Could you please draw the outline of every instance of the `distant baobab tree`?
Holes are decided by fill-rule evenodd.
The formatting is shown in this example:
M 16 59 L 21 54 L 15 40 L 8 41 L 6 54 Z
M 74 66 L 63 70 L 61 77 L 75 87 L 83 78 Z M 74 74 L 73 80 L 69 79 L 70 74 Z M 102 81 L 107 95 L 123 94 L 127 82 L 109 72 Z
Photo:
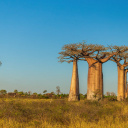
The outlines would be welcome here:
M 119 52 L 111 58 L 111 61 L 113 61 L 117 64 L 118 76 L 118 91 L 117 100 L 119 101 L 124 100 L 125 96 L 126 88 L 126 83 L 125 74 L 126 76 L 125 71 L 125 67 L 128 66 L 128 47 L 124 46 L 113 46 L 110 48 L 115 49 L 113 50 L 117 52 L 118 50 Z
M 61 62 L 69 62 L 67 63 L 73 62 L 73 67 L 72 76 L 70 89 L 69 96 L 68 100 L 71 101 L 76 101 L 80 100 L 79 91 L 79 83 L 78 68 L 77 62 L 80 58 L 80 52 L 79 45 L 77 44 L 67 44 L 66 46 L 65 44 L 62 48 L 62 51 L 58 53 L 61 55 L 58 57 L 60 63 Z
M 56 90 L 57 95 L 61 94 L 60 93 L 60 87 L 58 86 L 57 85 Z
M 82 56 L 88 64 L 88 76 L 87 93 L 87 99 L 94 100 L 98 100 L 102 98 L 103 98 L 103 77 L 102 68 L 102 64 L 108 61 L 112 56 L 116 54 L 116 52 L 110 52 L 110 50 L 106 47 L 102 45 L 97 45 L 91 44 L 87 45 L 86 43 L 80 44 L 81 46 L 81 54 Z
M 106 96 L 110 96 L 110 92 L 106 92 Z

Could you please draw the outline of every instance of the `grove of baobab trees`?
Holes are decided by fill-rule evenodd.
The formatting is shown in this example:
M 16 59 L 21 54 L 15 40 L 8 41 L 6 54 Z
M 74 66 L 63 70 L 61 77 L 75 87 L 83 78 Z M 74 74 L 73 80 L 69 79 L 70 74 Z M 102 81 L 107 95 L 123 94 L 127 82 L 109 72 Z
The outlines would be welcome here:
M 92 100 L 99 100 L 103 98 L 103 77 L 102 64 L 108 61 L 109 60 L 113 61 L 117 63 L 118 75 L 118 89 L 117 100 L 121 101 L 122 100 L 127 97 L 127 91 L 125 90 L 128 90 L 126 87 L 126 76 L 127 72 L 126 68 L 128 65 L 127 58 L 128 60 L 128 47 L 126 46 L 110 46 L 106 47 L 102 45 L 88 44 L 84 42 L 82 43 L 68 44 L 63 46 L 61 52 L 59 52 L 60 56 L 58 58 L 60 63 L 61 62 L 69 62 L 67 63 L 73 62 L 73 67 L 71 83 L 68 101 L 75 101 L 80 100 L 79 93 L 79 83 L 78 70 L 78 66 L 77 64 L 79 60 L 82 60 L 87 61 L 88 65 L 88 70 L 87 89 L 87 99 Z M 122 63 L 123 61 L 123 65 Z

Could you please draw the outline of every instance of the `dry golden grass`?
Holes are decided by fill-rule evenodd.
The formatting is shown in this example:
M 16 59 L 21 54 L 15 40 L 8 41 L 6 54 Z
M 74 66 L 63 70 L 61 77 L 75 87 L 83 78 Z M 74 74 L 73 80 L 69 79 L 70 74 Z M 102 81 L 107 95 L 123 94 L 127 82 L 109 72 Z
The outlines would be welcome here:
M 126 101 L 121 102 L 115 101 L 109 101 L 106 99 L 102 101 L 98 102 L 94 101 L 93 102 L 85 100 L 81 100 L 80 102 L 69 102 L 65 99 L 56 100 L 46 99 L 48 100 L 42 99 L 0 99 L 0 128 L 86 128 L 128 128 L 128 102 Z

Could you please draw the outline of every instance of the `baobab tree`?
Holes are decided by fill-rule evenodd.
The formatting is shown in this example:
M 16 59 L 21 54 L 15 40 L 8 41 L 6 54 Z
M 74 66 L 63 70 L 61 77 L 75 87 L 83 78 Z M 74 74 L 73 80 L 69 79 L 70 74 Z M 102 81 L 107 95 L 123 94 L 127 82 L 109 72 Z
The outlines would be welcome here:
M 125 67 L 128 66 L 128 47 L 124 46 L 112 46 L 110 47 L 114 49 L 114 51 L 120 51 L 109 60 L 111 60 L 115 62 L 116 62 L 117 66 L 118 74 L 118 89 L 117 100 L 119 101 L 124 100 L 126 91 L 126 80 L 125 75 L 126 75 L 125 71 Z
M 60 87 L 58 86 L 57 85 L 56 90 L 57 95 L 61 94 L 60 93 Z
M 68 101 L 76 101 L 80 100 L 79 91 L 79 81 L 78 72 L 78 68 L 77 61 L 79 60 L 80 56 L 80 52 L 79 45 L 77 44 L 66 44 L 68 45 L 64 45 L 62 48 L 62 51 L 58 53 L 61 55 L 57 58 L 59 58 L 59 62 L 69 62 L 67 63 L 73 62 L 73 67 L 72 76 L 69 95 Z
M 116 54 L 116 52 L 110 52 L 110 50 L 106 47 L 105 47 L 102 45 L 88 45 L 84 43 L 83 45 L 82 43 L 80 44 L 81 48 L 81 54 L 83 58 L 87 61 L 89 69 L 88 67 L 88 76 L 87 93 L 87 99 L 92 100 L 98 100 L 102 98 L 103 96 L 103 77 L 102 68 L 102 64 L 108 61 L 112 56 Z M 87 50 L 88 48 L 88 52 Z
M 127 76 L 128 70 L 128 66 L 126 67 L 124 68 L 126 68 L 125 71 L 125 98 L 127 98 L 128 96 L 128 85 Z

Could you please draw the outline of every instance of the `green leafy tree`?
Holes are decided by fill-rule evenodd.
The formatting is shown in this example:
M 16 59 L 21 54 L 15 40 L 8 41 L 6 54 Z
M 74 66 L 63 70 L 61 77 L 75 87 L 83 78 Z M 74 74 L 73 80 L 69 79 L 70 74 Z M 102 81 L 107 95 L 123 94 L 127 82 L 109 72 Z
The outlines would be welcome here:
M 15 88 L 14 93 L 18 93 L 18 89 L 17 91 Z
M 17 93 L 20 95 L 24 95 L 24 93 L 25 92 L 21 91 Z
M 8 92 L 6 90 L 2 89 L 1 91 L 0 89 L 0 94 L 6 94 Z
M 53 95 L 56 93 L 52 92 L 50 93 Z
M 37 96 L 38 94 L 35 92 L 32 94 Z
M 48 90 L 44 90 L 43 93 L 45 94 L 47 91 Z

